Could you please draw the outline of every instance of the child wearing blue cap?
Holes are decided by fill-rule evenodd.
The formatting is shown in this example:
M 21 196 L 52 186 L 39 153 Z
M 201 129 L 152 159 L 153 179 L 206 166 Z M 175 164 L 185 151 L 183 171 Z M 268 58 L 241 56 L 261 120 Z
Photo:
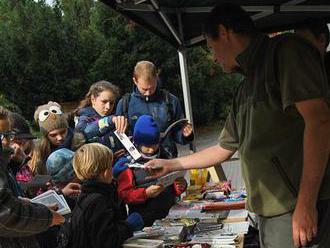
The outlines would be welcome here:
M 140 168 L 128 168 L 127 163 L 131 162 L 130 156 L 124 156 L 118 160 L 113 169 L 113 174 L 118 178 L 118 191 L 119 197 L 129 206 L 129 212 L 137 212 L 142 216 L 145 226 L 151 226 L 155 220 L 165 218 L 167 215 L 170 208 L 175 202 L 175 198 L 183 193 L 186 188 L 186 182 L 183 178 L 177 179 L 173 185 L 164 188 L 162 185 L 155 185 L 154 179 L 149 179 L 146 171 Z M 140 152 L 145 156 L 142 157 L 155 158 L 168 158 L 169 155 L 165 152 L 160 143 L 160 131 L 158 125 L 150 115 L 142 115 L 137 121 L 134 128 L 133 137 L 133 142 Z
M 52 178 L 55 184 L 65 185 L 70 182 L 75 178 L 74 170 L 72 165 L 72 161 L 74 154 L 74 152 L 68 149 L 64 148 L 56 150 L 52 153 L 51 153 L 46 162 L 47 174 L 49 174 Z

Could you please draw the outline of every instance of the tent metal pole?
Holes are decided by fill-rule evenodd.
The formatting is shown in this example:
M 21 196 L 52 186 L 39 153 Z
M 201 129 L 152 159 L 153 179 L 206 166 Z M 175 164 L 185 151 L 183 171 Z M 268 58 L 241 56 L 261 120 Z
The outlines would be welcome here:
M 160 10 L 158 3 L 156 0 L 151 0 L 151 2 L 154 8 L 158 13 L 166 25 L 169 29 L 172 34 L 177 41 L 180 46 L 181 46 L 183 42 L 182 43 L 181 39 L 180 39 L 178 34 L 167 15 Z
M 183 93 L 186 118 L 188 119 L 190 123 L 193 123 L 193 116 L 191 103 L 191 99 L 189 81 L 187 65 L 187 61 L 186 52 L 184 48 L 180 50 L 178 50 L 180 69 L 181 77 Z M 190 151 L 191 149 L 194 153 L 196 150 L 195 144 L 194 140 L 191 144 Z
M 181 79 L 183 92 L 184 102 L 185 111 L 186 117 L 189 121 L 189 122 L 193 124 L 193 115 L 191 102 L 191 98 L 189 82 L 189 76 L 188 72 L 187 61 L 186 49 L 183 45 L 178 51 L 180 68 Z M 181 39 L 184 40 L 182 17 L 180 12 L 177 13 L 178 25 L 178 29 L 180 36 Z M 194 139 L 190 144 L 190 148 L 191 152 L 196 152 L 196 148 L 195 141 Z M 196 138 L 196 134 L 193 125 L 193 131 Z

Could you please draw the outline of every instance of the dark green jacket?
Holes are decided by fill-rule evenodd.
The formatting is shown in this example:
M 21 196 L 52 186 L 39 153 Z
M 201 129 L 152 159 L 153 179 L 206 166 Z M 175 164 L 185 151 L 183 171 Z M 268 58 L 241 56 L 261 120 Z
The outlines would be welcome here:
M 330 95 L 322 59 L 318 51 L 308 43 L 294 35 L 282 35 L 271 39 L 263 35 L 257 35 L 251 42 L 248 48 L 237 57 L 241 72 L 245 77 L 238 90 L 224 128 L 221 133 L 219 143 L 221 147 L 234 151 L 238 149 L 242 166 L 242 171 L 248 193 L 248 206 L 249 210 L 263 216 L 273 216 L 285 213 L 294 209 L 298 192 L 303 165 L 303 148 L 304 120 L 295 107 L 295 102 L 316 98 L 322 98 L 329 99 Z M 319 194 L 320 199 L 330 199 L 330 168 L 328 164 Z

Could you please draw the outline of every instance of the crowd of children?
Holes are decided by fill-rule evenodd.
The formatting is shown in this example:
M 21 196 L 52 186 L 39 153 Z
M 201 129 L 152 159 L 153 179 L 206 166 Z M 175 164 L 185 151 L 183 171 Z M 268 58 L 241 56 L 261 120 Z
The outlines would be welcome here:
M 10 233 L 5 237 L 0 237 L 0 247 L 39 247 L 43 248 L 60 247 L 118 247 L 136 231 L 153 224 L 155 220 L 164 218 L 178 197 L 185 191 L 187 184 L 183 178 L 177 179 L 174 184 L 166 187 L 157 184 L 155 180 L 149 179 L 147 172 L 140 168 L 129 168 L 129 164 L 134 162 L 115 135 L 113 131 L 132 133 L 132 141 L 142 155 L 141 164 L 153 158 L 170 158 L 174 156 L 164 148 L 157 119 L 150 113 L 140 113 L 134 122 L 134 126 L 130 128 L 126 115 L 114 115 L 115 105 L 119 96 L 119 89 L 108 81 L 100 81 L 93 84 L 83 100 L 74 112 L 75 125 L 71 127 L 68 115 L 64 113 L 60 104 L 51 101 L 36 108 L 34 119 L 39 128 L 40 138 L 32 134 L 27 121 L 20 115 L 0 107 L 0 128 L 1 146 L 0 161 L 2 169 L 0 176 L 0 224 Z M 50 189 L 63 195 L 73 212 L 64 218 L 55 211 L 57 206 L 45 206 L 31 202 L 30 199 Z M 191 126 L 182 127 L 188 136 L 192 134 Z M 4 200 L 5 196 L 10 198 L 9 204 Z M 6 210 L 15 214 L 2 214 Z M 156 75 L 144 75 L 148 78 Z

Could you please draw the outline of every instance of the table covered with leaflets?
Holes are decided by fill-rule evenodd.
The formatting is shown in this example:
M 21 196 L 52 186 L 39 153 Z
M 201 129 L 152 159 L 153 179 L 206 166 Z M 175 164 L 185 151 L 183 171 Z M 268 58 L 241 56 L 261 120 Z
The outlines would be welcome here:
M 245 209 L 245 203 L 246 193 L 244 190 L 236 191 L 232 191 L 227 181 L 215 183 L 206 183 L 203 187 L 199 186 L 192 186 L 188 187 L 186 196 L 169 210 L 170 211 L 166 219 L 156 221 L 153 226 L 144 228 L 143 231 L 135 232 L 133 237 L 125 242 L 123 247 L 128 248 L 149 248 L 155 248 L 159 247 L 170 248 L 207 248 L 211 247 L 218 248 L 230 248 L 243 247 L 243 236 L 248 232 L 249 223 L 247 220 L 248 213 Z

